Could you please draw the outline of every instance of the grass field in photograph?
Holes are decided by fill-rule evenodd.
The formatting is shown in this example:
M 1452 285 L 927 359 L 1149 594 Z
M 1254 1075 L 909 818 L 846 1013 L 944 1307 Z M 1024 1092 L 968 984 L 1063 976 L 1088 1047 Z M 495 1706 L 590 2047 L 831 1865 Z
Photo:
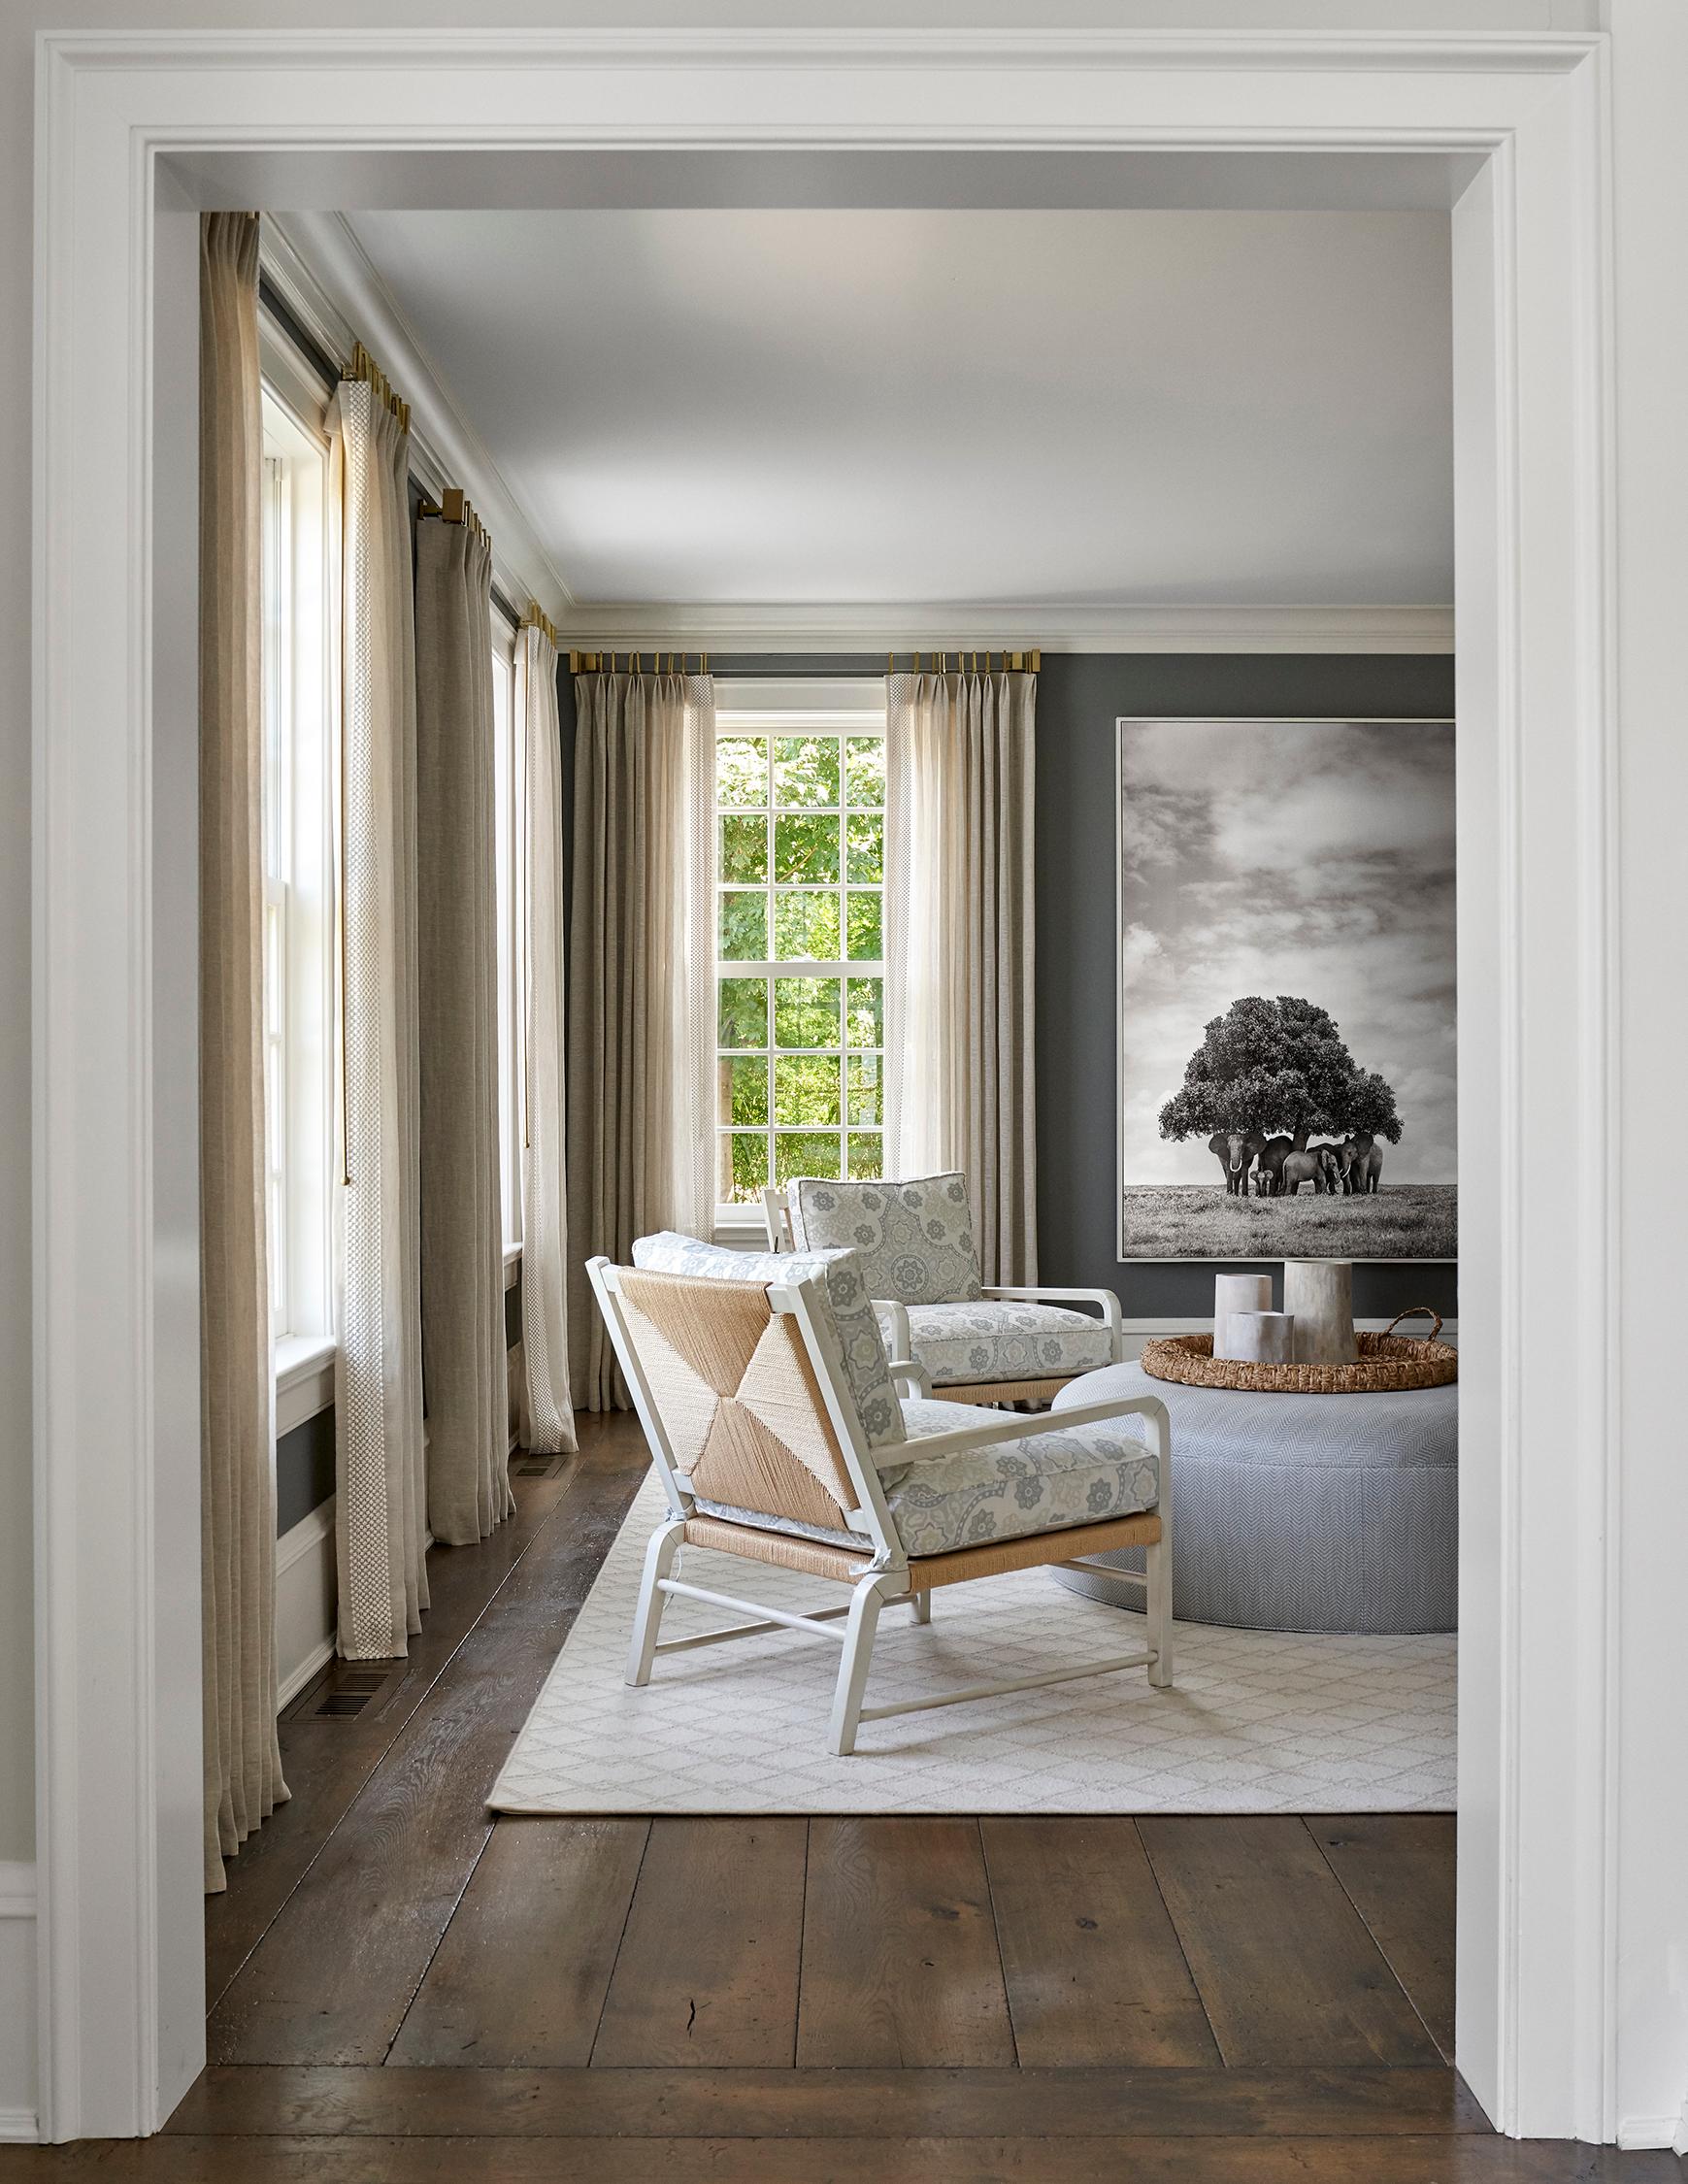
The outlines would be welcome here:
M 1123 1256 L 1129 1259 L 1263 1260 L 1290 1257 L 1363 1260 L 1454 1260 L 1457 1256 L 1457 1185 L 1417 1184 L 1387 1186 L 1370 1196 L 1299 1195 L 1274 1199 L 1232 1198 L 1219 1185 L 1128 1185 L 1123 1188 Z

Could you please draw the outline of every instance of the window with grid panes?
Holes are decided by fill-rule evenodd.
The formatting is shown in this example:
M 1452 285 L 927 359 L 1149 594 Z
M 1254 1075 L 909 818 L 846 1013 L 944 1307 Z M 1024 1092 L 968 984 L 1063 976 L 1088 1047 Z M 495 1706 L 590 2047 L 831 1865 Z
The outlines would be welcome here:
M 263 753 L 260 811 L 264 890 L 263 1039 L 267 1211 L 273 1334 L 278 1339 L 326 1337 L 334 1323 L 331 1175 L 335 1173 L 334 1077 L 337 1047 L 333 824 L 335 759 L 334 693 L 338 675 L 330 604 L 333 515 L 328 445 L 320 396 L 290 382 L 279 390 L 266 375 L 263 397 L 262 565 Z
M 720 706 L 716 741 L 717 917 L 717 1200 L 724 1212 L 754 1206 L 763 1187 L 799 1175 L 874 1177 L 882 1174 L 884 745 L 882 695 L 877 707 L 761 714 Z
M 519 1248 L 522 1239 L 522 1188 L 525 1135 L 525 919 L 526 756 L 524 723 L 517 718 L 514 703 L 516 634 L 496 604 L 491 614 L 494 738 L 495 876 L 497 937 L 499 1094 L 504 1246 L 507 1255 Z
M 290 1333 L 287 1142 L 289 1117 L 288 957 L 292 710 L 292 616 L 288 482 L 284 458 L 266 450 L 263 463 L 262 590 L 263 754 L 261 808 L 264 888 L 264 923 L 262 981 L 267 1207 L 266 1230 L 270 1262 L 270 1307 L 275 1334 Z

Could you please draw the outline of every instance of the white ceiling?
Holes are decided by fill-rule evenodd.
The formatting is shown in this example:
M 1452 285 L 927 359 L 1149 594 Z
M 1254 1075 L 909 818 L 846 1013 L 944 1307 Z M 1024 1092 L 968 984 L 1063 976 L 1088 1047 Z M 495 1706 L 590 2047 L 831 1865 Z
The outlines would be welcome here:
M 1441 604 L 1453 596 L 1448 221 L 1437 213 L 621 210 L 584 212 L 355 213 L 356 237 L 493 457 L 577 603 L 1355 606 Z

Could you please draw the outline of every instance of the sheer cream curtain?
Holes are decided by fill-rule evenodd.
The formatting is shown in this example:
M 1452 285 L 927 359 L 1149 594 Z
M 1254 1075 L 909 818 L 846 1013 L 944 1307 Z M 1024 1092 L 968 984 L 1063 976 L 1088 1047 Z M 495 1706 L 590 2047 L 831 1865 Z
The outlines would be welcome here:
M 572 1267 L 599 1253 L 627 1264 L 635 1236 L 667 1226 L 707 1238 L 713 1222 L 714 700 L 709 677 L 582 674 L 575 682 L 577 711 L 569 995 L 568 1198 Z M 569 1294 L 571 1376 L 577 1405 L 595 1411 L 625 1405 L 626 1397 L 584 1278 L 577 1278 Z
M 524 1012 L 521 1330 L 518 1432 L 524 1449 L 552 1453 L 576 1448 L 568 1356 L 568 1231 L 565 1129 L 565 922 L 561 765 L 556 651 L 546 630 L 529 624 L 517 639 L 514 715 L 525 757 L 526 804 L 523 1009 Z
M 1033 842 L 1036 678 L 1026 674 L 893 675 L 887 681 L 886 943 L 887 1174 L 910 1176 L 961 1168 L 968 1175 L 983 1277 L 987 1283 L 1031 1283 L 1037 1275 Z
M 402 1656 L 426 1605 L 420 1297 L 416 852 L 416 710 L 406 428 L 383 386 L 358 376 L 342 381 L 330 416 L 343 482 L 342 608 L 343 1186 L 339 1194 L 341 1306 L 336 1389 L 339 1650 L 351 1659 Z
M 495 755 L 491 635 L 491 548 L 485 533 L 465 509 L 462 521 L 431 516 L 417 525 L 415 595 L 421 1308 L 428 1522 L 436 1540 L 467 1545 L 488 1535 L 514 1507 L 508 1477 L 509 1407 L 505 1325 L 499 1086 Z
M 278 1748 L 274 1610 L 276 1517 L 272 1467 L 273 1383 L 267 1254 L 263 994 L 261 568 L 262 423 L 258 328 L 258 217 L 246 213 L 211 213 L 202 219 L 200 330 L 199 977 L 204 1859 L 207 1893 L 225 1888 L 224 1862 L 287 1795 Z

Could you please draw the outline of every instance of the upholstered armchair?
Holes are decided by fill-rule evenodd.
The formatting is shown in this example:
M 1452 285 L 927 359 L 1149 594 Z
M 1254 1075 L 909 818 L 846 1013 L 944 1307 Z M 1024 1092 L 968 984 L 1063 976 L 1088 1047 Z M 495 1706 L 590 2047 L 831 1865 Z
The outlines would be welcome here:
M 771 1245 L 776 1251 L 851 1248 L 859 1252 L 889 1353 L 896 1363 L 913 1368 L 933 1399 L 977 1405 L 1050 1398 L 1073 1377 L 1123 1359 L 1121 1308 L 1116 1295 L 1105 1289 L 982 1285 L 973 1231 L 966 1176 L 954 1173 L 908 1181 L 840 1181 L 799 1179 L 762 1194 Z
M 669 1513 L 649 1540 L 627 1667 L 629 1685 L 647 1685 L 657 1657 L 785 1629 L 843 1643 L 828 1738 L 834 1755 L 851 1754 L 861 1722 L 1143 1666 L 1155 1687 L 1172 1685 L 1171 1444 L 1166 1407 L 1153 1397 L 1117 1398 L 1031 1419 L 898 1395 L 858 1255 L 848 1250 L 756 1256 L 664 1234 L 637 1241 L 632 1269 L 595 1257 L 586 1270 L 663 1484 Z M 1058 1566 L 1131 1544 L 1145 1547 L 1146 1643 L 1130 1654 L 872 1707 L 863 1703 L 880 1610 L 906 1605 L 926 1625 L 935 1591 L 1028 1568 Z M 805 1573 L 849 1587 L 845 1604 L 802 1613 L 743 1598 L 680 1574 L 692 1547 Z M 665 1605 L 681 1594 L 748 1619 L 665 1642 L 659 1634 Z

